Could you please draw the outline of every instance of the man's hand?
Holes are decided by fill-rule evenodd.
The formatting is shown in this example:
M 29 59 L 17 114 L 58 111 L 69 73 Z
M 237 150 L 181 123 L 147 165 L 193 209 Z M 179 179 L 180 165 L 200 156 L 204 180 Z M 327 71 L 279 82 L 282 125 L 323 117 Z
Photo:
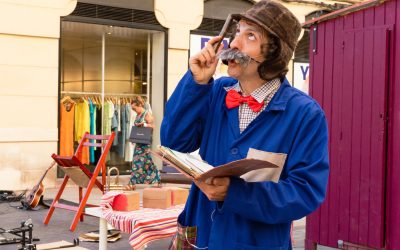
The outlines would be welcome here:
M 225 198 L 230 184 L 230 178 L 228 177 L 224 177 L 220 178 L 212 178 L 209 185 L 205 182 L 197 181 L 195 180 L 194 182 L 199 188 L 208 198 L 209 200 L 214 201 L 224 201 Z
M 215 52 L 213 47 L 217 42 L 223 38 L 220 35 L 209 40 L 201 51 L 193 56 L 189 60 L 189 66 L 192 73 L 195 81 L 200 84 L 207 84 L 212 77 L 215 72 L 217 66 L 218 60 Z M 220 44 L 218 49 L 218 53 L 223 48 L 223 44 Z

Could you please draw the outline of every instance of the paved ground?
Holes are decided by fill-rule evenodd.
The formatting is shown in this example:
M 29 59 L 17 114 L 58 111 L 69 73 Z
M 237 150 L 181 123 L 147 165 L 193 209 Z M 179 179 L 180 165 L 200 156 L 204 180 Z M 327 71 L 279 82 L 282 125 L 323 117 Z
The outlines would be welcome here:
M 73 213 L 65 210 L 56 209 L 50 222 L 46 227 L 42 222 L 47 213 L 48 209 L 41 209 L 37 211 L 28 211 L 15 208 L 21 203 L 17 202 L 0 203 L 0 228 L 9 229 L 19 227 L 20 223 L 30 218 L 34 224 L 33 236 L 40 239 L 36 244 L 65 240 L 73 243 L 73 239 L 79 237 L 79 234 L 98 229 L 98 219 L 93 217 L 85 217 L 85 221 L 79 223 L 75 233 L 68 230 L 73 217 Z M 304 249 L 305 225 L 305 218 L 294 222 L 294 250 Z M 129 236 L 126 234 L 122 234 L 122 238 L 118 242 L 108 244 L 108 249 L 113 250 L 131 250 L 128 241 Z M 164 240 L 159 240 L 151 243 L 147 246 L 146 250 L 160 250 L 167 249 L 170 241 L 170 237 Z M 77 201 L 77 188 L 72 187 L 68 187 L 61 198 L 71 201 Z M 94 190 L 89 200 L 89 203 L 97 204 L 101 194 L 98 190 Z M 98 243 L 86 242 L 81 242 L 80 246 L 90 249 L 98 249 Z M 44 192 L 45 199 L 53 198 L 58 190 L 49 189 Z M 8 245 L 0 245 L 0 250 L 6 250 L 17 249 L 17 244 L 12 244 Z M 326 247 L 318 246 L 318 250 L 325 250 L 332 249 Z M 138 191 L 141 191 L 143 187 L 138 187 Z

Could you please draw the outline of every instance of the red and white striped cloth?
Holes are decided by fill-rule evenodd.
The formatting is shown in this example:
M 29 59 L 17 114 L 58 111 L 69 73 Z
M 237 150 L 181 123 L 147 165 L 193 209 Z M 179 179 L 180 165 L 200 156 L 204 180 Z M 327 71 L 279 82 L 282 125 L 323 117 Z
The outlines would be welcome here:
M 185 205 L 179 205 L 166 209 L 160 209 L 142 208 L 139 210 L 127 212 L 113 211 L 111 207 L 114 199 L 116 196 L 121 194 L 121 192 L 110 191 L 102 196 L 100 205 L 102 208 L 102 215 L 113 227 L 127 233 L 130 233 L 129 242 L 133 249 L 139 249 L 144 245 L 152 241 L 172 236 L 176 233 L 177 223 L 177 218 L 183 209 Z

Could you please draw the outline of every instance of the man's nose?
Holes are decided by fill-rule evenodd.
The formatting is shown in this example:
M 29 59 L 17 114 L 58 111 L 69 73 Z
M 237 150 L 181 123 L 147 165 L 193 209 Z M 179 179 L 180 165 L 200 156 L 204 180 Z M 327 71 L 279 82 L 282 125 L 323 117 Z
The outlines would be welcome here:
M 230 48 L 235 49 L 236 49 L 240 50 L 241 48 L 240 36 L 235 35 L 235 36 L 230 44 Z

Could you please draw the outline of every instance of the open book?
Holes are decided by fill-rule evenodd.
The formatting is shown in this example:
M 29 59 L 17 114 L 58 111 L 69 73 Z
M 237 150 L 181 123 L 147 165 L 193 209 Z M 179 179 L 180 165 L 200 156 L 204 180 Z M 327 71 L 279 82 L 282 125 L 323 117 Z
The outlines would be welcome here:
M 158 146 L 158 150 L 151 152 L 155 155 L 159 157 L 164 161 L 168 163 L 172 166 L 190 178 L 195 179 L 200 181 L 204 181 L 211 177 L 219 177 L 240 176 L 250 171 L 266 168 L 278 168 L 278 166 L 268 161 L 248 158 L 235 161 L 219 166 L 214 167 L 203 161 L 195 156 L 188 153 L 182 153 L 163 146 Z

